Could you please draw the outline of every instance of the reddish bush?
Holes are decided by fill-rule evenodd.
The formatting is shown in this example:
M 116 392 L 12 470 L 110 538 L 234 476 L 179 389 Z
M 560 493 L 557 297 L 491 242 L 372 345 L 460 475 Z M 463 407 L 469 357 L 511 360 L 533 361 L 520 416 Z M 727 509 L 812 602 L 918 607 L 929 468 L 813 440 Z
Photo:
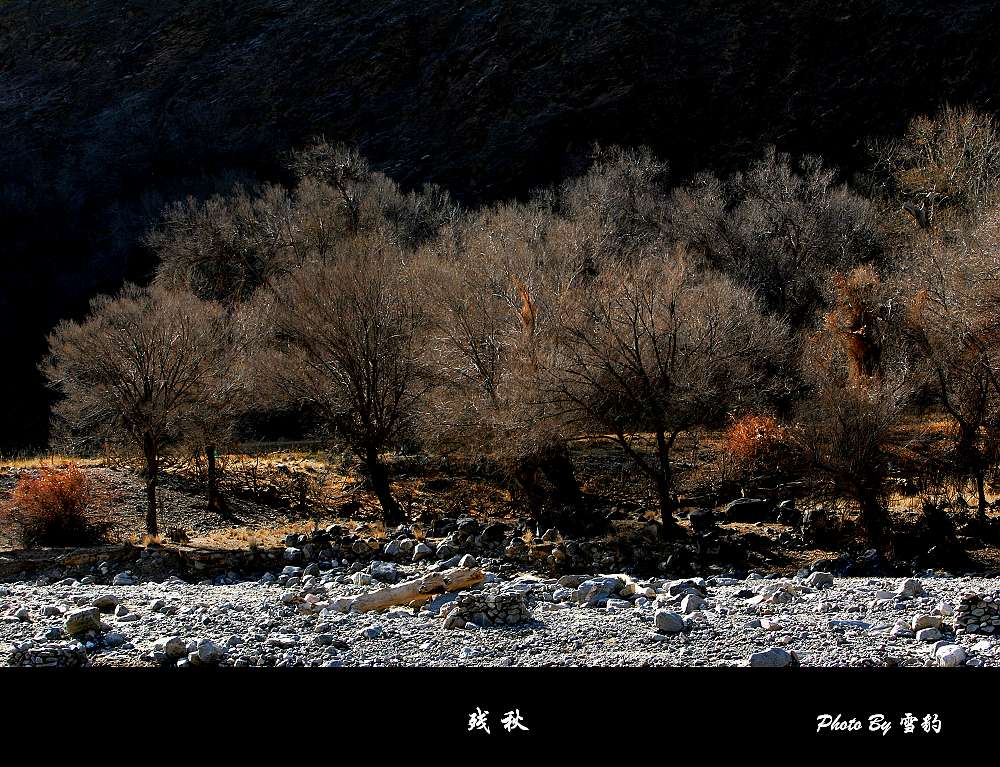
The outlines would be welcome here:
M 108 540 L 111 525 L 98 517 L 95 507 L 97 494 L 87 476 L 74 463 L 62 468 L 42 468 L 37 476 L 28 475 L 21 477 L 7 505 L 1 510 L 5 525 L 12 526 L 22 546 L 59 546 L 92 545 Z
M 733 421 L 725 435 L 723 446 L 724 453 L 736 468 L 747 472 L 778 469 L 788 461 L 792 453 L 791 440 L 786 428 L 771 416 L 748 414 Z

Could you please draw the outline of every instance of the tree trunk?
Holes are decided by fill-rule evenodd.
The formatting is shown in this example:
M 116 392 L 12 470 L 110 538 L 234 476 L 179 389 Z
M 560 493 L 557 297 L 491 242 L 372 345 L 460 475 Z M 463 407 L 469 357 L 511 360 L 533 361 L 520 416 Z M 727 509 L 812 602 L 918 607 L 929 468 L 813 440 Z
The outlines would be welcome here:
M 406 520 L 401 507 L 392 494 L 388 469 L 379 459 L 377 450 L 370 448 L 366 451 L 365 458 L 370 482 L 383 510 L 384 523 L 388 526 L 394 526 L 404 523 Z
M 545 476 L 555 488 L 558 500 L 561 503 L 576 507 L 581 505 L 582 495 L 567 448 L 565 444 L 561 443 L 549 449 L 543 457 L 540 463 L 540 467 Z
M 656 433 L 659 468 L 656 479 L 656 487 L 658 495 L 661 517 L 661 536 L 665 538 L 676 538 L 682 534 L 682 529 L 674 516 L 676 510 L 678 506 L 674 493 L 672 468 L 669 454 L 673 439 L 668 440 L 661 429 Z
M 657 478 L 656 484 L 661 516 L 661 537 L 668 539 L 680 537 L 683 531 L 674 515 L 678 505 L 674 496 L 671 482 L 661 476 Z
M 539 463 L 534 455 L 520 460 L 514 468 L 513 473 L 513 479 L 523 495 L 528 506 L 530 515 L 533 521 L 540 526 L 544 523 L 543 516 L 544 494 L 538 480 Z
M 432 600 L 438 594 L 475 587 L 485 579 L 485 573 L 479 568 L 455 568 L 444 572 L 431 573 L 420 578 L 351 598 L 344 598 L 338 608 L 345 612 L 366 612 L 385 609 L 397 605 L 420 605 Z
M 987 512 L 988 504 L 985 491 L 985 472 L 982 468 L 978 468 L 976 472 L 976 480 L 978 499 L 978 515 L 981 520 L 985 520 Z
M 890 550 L 887 529 L 888 516 L 882 504 L 876 495 L 871 493 L 866 493 L 859 499 L 861 510 L 862 523 L 868 544 L 882 554 L 889 554 Z
M 143 453 L 146 466 L 146 482 L 147 504 L 146 522 L 147 534 L 151 537 L 158 536 L 157 511 L 158 458 L 156 442 L 147 432 L 143 440 Z
M 207 496 L 208 508 L 213 511 L 222 511 L 222 501 L 218 491 L 218 483 L 216 463 L 216 449 L 214 445 L 209 445 L 205 447 L 205 453 L 207 461 Z

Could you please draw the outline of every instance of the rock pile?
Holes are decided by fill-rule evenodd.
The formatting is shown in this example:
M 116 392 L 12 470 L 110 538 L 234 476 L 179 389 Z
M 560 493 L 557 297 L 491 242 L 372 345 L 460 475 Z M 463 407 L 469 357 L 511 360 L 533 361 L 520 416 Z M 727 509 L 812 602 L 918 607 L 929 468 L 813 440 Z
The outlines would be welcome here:
M 955 619 L 957 631 L 973 634 L 978 633 L 993 634 L 1000 630 L 1000 593 L 986 596 L 974 593 L 962 595 L 960 603 L 957 609 Z
M 465 592 L 460 594 L 450 606 L 444 618 L 444 628 L 449 629 L 465 628 L 469 623 L 479 627 L 485 627 L 497 625 L 513 625 L 526 622 L 531 620 L 531 612 L 527 597 L 527 592 L 522 590 L 505 590 L 492 592 L 488 591 Z
M 9 655 L 7 665 L 15 667 L 30 667 L 34 668 L 53 667 L 70 668 L 88 666 L 89 662 L 85 648 L 78 641 L 66 644 L 54 643 L 35 644 L 32 640 L 15 646 L 14 651 Z

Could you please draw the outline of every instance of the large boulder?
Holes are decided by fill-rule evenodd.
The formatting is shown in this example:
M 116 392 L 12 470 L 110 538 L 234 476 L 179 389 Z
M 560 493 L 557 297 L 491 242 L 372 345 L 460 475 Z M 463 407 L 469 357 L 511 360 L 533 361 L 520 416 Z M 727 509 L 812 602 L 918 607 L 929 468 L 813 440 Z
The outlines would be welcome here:
M 729 503 L 725 508 L 723 514 L 727 522 L 746 522 L 771 521 L 774 517 L 774 507 L 769 500 L 758 498 L 740 498 Z
M 967 654 L 965 650 L 962 646 L 955 644 L 945 644 L 937 648 L 934 653 L 935 660 L 940 667 L 955 667 L 959 666 L 965 662 L 967 658 Z
M 575 591 L 574 596 L 577 603 L 586 606 L 604 606 L 611 595 L 619 592 L 626 583 L 618 577 L 599 577 L 583 581 Z
M 769 650 L 753 653 L 750 657 L 748 663 L 750 667 L 759 668 L 771 668 L 794 667 L 798 666 L 799 662 L 795 653 L 781 648 L 770 648 Z
M 187 654 L 187 643 L 179 637 L 175 636 L 161 638 L 155 642 L 153 648 L 154 658 L 161 661 L 175 661 L 183 657 Z
M 654 620 L 657 631 L 662 633 L 673 634 L 683 631 L 685 626 L 683 618 L 675 612 L 663 609 L 655 611 Z
M 69 612 L 66 616 L 63 630 L 67 635 L 72 636 L 83 634 L 89 631 L 100 631 L 102 627 L 100 615 L 100 610 L 96 607 L 88 607 Z

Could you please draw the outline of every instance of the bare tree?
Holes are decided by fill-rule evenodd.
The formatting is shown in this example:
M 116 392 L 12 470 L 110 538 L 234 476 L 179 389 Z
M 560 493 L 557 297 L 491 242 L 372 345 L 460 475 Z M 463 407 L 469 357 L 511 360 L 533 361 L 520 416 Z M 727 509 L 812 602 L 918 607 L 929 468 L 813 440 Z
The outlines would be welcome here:
M 428 184 L 419 192 L 402 193 L 389 177 L 372 170 L 356 148 L 319 141 L 293 154 L 291 164 L 299 179 L 292 191 L 274 183 L 250 190 L 241 186 L 228 195 L 216 195 L 202 202 L 192 198 L 166 208 L 158 225 L 146 236 L 146 243 L 159 258 L 155 282 L 163 286 L 191 290 L 202 298 L 219 300 L 231 306 L 249 299 L 257 289 L 264 287 L 308 261 L 320 261 L 333 256 L 346 239 L 376 235 L 407 250 L 435 237 L 440 229 L 457 216 L 458 209 L 445 189 Z
M 876 174 L 881 174 L 889 194 L 921 229 L 937 230 L 954 213 L 960 217 L 994 205 L 1000 188 L 996 181 L 1000 173 L 1000 139 L 993 118 L 970 107 L 960 108 L 945 106 L 933 116 L 918 116 L 911 120 L 903 136 L 897 139 L 871 142 L 869 149 Z
M 566 430 L 537 392 L 553 336 L 557 297 L 582 276 L 584 255 L 560 239 L 564 222 L 556 218 L 542 201 L 528 203 L 496 206 L 466 220 L 421 260 L 421 293 L 426 296 L 429 315 L 428 365 L 435 377 L 435 390 L 428 402 L 428 433 L 441 440 L 455 442 L 468 450 L 493 455 L 510 474 L 540 525 L 547 510 L 567 506 L 579 511 L 583 499 L 570 458 Z M 542 475 L 556 491 L 551 496 L 542 488 Z M 576 513 L 562 524 L 586 521 Z
M 224 310 L 219 306 L 199 299 L 190 294 L 155 288 L 147 290 L 128 285 L 116 298 L 102 296 L 94 300 L 84 322 L 63 321 L 49 337 L 49 354 L 40 366 L 49 383 L 63 398 L 54 406 L 54 417 L 70 434 L 123 440 L 140 450 L 144 461 L 147 496 L 146 530 L 151 537 L 158 534 L 156 498 L 160 459 L 165 449 L 176 442 L 194 414 L 210 406 L 213 387 L 225 373 L 218 364 L 227 357 L 229 341 Z
M 254 291 L 301 264 L 300 236 L 295 227 L 292 199 L 282 187 L 273 185 L 251 192 L 241 187 L 228 197 L 217 195 L 201 203 L 192 198 L 167 208 L 160 224 L 147 235 L 147 242 L 159 259 L 155 282 L 165 287 L 190 290 L 202 298 L 222 301 L 231 305 L 248 299 Z
M 985 488 L 986 478 L 1000 457 L 1000 292 L 1000 231 L 997 215 L 988 217 L 959 240 L 946 245 L 935 239 L 926 238 L 916 253 L 903 280 L 909 294 L 908 331 L 920 350 L 923 362 L 929 367 L 929 386 L 938 402 L 954 423 L 953 474 L 962 479 L 971 478 L 976 484 L 979 517 L 984 520 L 988 505 Z
M 769 148 L 761 159 L 723 182 L 708 174 L 696 177 L 692 183 L 673 192 L 668 216 L 674 240 L 712 267 L 755 290 L 771 309 L 786 315 L 795 327 L 812 320 L 815 311 L 823 305 L 825 284 L 832 273 L 867 263 L 879 263 L 883 256 L 884 245 L 874 204 L 837 183 L 836 172 L 824 166 L 818 157 L 806 156 L 793 164 L 791 157 Z
M 683 265 L 650 258 L 634 264 L 606 265 L 592 286 L 563 302 L 557 358 L 553 364 L 547 394 L 570 422 L 582 429 L 608 434 L 656 488 L 664 535 L 678 534 L 679 527 L 673 516 L 677 503 L 671 453 L 679 435 L 694 428 L 719 422 L 729 411 L 758 402 L 779 379 L 772 374 L 789 340 L 784 323 L 761 312 L 754 294 L 715 274 L 698 272 Z M 639 446 L 640 434 L 653 435 L 655 446 L 652 458 Z
M 292 154 L 291 167 L 299 181 L 296 197 L 301 207 L 313 210 L 301 219 L 305 231 L 328 243 L 332 236 L 347 237 L 374 234 L 404 249 L 411 249 L 434 238 L 442 227 L 455 219 L 459 210 L 447 191 L 433 184 L 427 184 L 418 192 L 414 191 L 404 194 L 393 180 L 372 168 L 356 147 L 341 143 L 333 144 L 321 138 Z
M 822 328 L 808 335 L 801 362 L 803 378 L 811 385 L 811 394 L 803 401 L 799 428 L 804 454 L 813 469 L 832 480 L 835 492 L 857 503 L 868 542 L 885 553 L 890 549 L 886 480 L 899 439 L 898 428 L 901 418 L 912 401 L 918 383 L 913 374 L 911 356 L 901 336 L 902 305 L 888 285 L 871 268 L 861 267 L 834 280 L 833 306 Z
M 651 252 L 664 244 L 666 228 L 669 174 L 666 163 L 656 158 L 647 147 L 630 149 L 614 146 L 607 148 L 594 146 L 593 163 L 584 175 L 565 182 L 552 195 L 556 211 L 573 230 L 575 246 L 586 263 L 595 263 L 610 259 L 627 259 Z
M 203 453 L 206 460 L 206 499 L 208 509 L 218 513 L 226 512 L 227 504 L 220 491 L 217 455 L 220 448 L 232 442 L 236 436 L 239 419 L 253 408 L 257 387 L 252 366 L 252 358 L 263 339 L 263 328 L 249 305 L 240 305 L 228 309 L 222 320 L 212 317 L 214 325 L 221 334 L 216 349 L 217 354 L 211 375 L 205 380 L 198 405 L 191 408 L 182 428 L 183 441 Z
M 270 314 L 277 357 L 261 367 L 287 400 L 311 406 L 331 430 L 344 438 L 354 453 L 362 459 L 387 524 L 399 524 L 405 516 L 391 489 L 389 468 L 381 454 L 412 434 L 417 405 L 426 387 L 421 371 L 419 345 L 424 318 L 422 310 L 412 294 L 399 252 L 383 243 L 369 242 L 369 247 L 358 246 L 359 254 L 344 254 L 335 263 L 308 265 L 286 277 L 275 289 Z

